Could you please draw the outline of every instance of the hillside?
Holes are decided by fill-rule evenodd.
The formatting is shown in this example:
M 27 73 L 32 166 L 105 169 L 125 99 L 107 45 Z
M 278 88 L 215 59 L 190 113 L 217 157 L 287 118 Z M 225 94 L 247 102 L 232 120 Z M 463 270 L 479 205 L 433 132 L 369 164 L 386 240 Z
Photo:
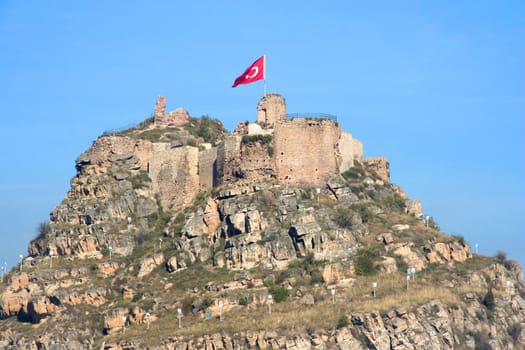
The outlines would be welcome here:
M 164 99 L 159 98 L 153 117 L 132 129 L 102 135 L 76 161 L 77 173 L 65 198 L 51 213 L 50 221 L 40 224 L 38 236 L 29 243 L 28 254 L 0 283 L 0 348 L 10 349 L 404 349 L 525 349 L 525 287 L 520 265 L 502 255 L 489 257 L 473 254 L 464 238 L 441 233 L 438 223 L 425 216 L 420 201 L 408 198 L 401 187 L 389 181 L 388 162 L 383 158 L 362 158 L 362 144 L 340 129 L 336 121 L 319 118 L 287 120 L 283 99 L 272 93 L 260 101 L 258 124 L 240 123 L 234 134 L 228 134 L 219 121 L 208 117 L 194 118 L 182 109 L 166 113 Z

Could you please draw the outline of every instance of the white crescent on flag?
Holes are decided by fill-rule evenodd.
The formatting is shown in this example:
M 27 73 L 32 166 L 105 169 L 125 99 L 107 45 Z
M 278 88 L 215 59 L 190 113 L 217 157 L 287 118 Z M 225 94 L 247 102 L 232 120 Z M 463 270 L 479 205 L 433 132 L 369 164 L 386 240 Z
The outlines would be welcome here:
M 254 71 L 253 72 L 253 74 L 248 73 L 246 76 L 246 79 L 250 79 L 255 77 L 255 75 L 256 77 L 259 71 L 259 68 L 256 66 L 253 67 L 251 67 L 250 72 Z

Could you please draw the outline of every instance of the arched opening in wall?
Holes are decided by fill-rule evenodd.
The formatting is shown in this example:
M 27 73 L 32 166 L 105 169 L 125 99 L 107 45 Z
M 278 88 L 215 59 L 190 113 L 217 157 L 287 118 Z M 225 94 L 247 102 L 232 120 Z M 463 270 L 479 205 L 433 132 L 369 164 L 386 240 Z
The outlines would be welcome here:
M 315 249 L 315 245 L 316 247 L 315 240 L 313 237 L 311 240 L 311 246 L 314 251 Z

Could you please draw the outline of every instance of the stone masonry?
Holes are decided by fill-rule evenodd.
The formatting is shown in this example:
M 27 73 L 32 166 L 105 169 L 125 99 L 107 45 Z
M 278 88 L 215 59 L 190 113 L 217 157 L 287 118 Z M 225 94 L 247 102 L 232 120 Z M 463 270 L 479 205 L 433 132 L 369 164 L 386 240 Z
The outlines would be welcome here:
M 254 181 L 262 179 L 277 179 L 280 183 L 300 184 L 310 186 L 322 186 L 332 176 L 343 172 L 354 165 L 354 160 L 362 161 L 363 146 L 361 142 L 353 138 L 351 134 L 342 131 L 338 123 L 330 119 L 308 118 L 286 119 L 286 107 L 284 98 L 277 94 L 271 92 L 261 99 L 258 105 L 258 113 L 257 124 L 245 122 L 239 124 L 233 134 L 227 137 L 217 150 L 216 177 L 215 184 L 228 184 L 239 181 Z M 245 136 L 268 135 L 272 138 L 270 143 L 247 138 Z
M 166 100 L 164 96 L 159 96 L 157 100 L 156 105 L 154 111 L 154 123 L 155 127 L 159 128 L 172 127 L 178 127 L 186 125 L 189 121 L 190 117 L 189 113 L 183 108 L 179 108 L 174 111 L 170 111 L 169 113 L 166 113 Z
M 320 119 L 306 119 L 300 118 L 278 122 L 275 126 L 274 136 L 275 152 L 275 165 L 278 181 L 283 182 L 288 181 L 289 183 L 319 186 L 326 182 L 328 178 L 339 172 L 339 165 L 336 156 L 337 145 L 341 134 L 341 129 L 332 120 Z
M 265 128 L 273 128 L 276 122 L 286 119 L 286 104 L 285 99 L 281 96 L 275 93 L 269 93 L 261 99 L 258 104 L 257 111 L 258 111 L 257 118 L 257 123 Z

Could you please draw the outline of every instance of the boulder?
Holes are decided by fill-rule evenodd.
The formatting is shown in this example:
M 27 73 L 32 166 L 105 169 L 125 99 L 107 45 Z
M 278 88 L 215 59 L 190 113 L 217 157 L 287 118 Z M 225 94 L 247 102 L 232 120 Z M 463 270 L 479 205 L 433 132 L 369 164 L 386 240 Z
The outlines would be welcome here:
M 159 266 L 164 263 L 164 255 L 161 253 L 157 253 L 152 256 L 151 256 L 144 258 L 140 261 L 139 272 L 138 271 L 137 277 L 141 278 L 147 275 L 153 271 L 157 266 Z

